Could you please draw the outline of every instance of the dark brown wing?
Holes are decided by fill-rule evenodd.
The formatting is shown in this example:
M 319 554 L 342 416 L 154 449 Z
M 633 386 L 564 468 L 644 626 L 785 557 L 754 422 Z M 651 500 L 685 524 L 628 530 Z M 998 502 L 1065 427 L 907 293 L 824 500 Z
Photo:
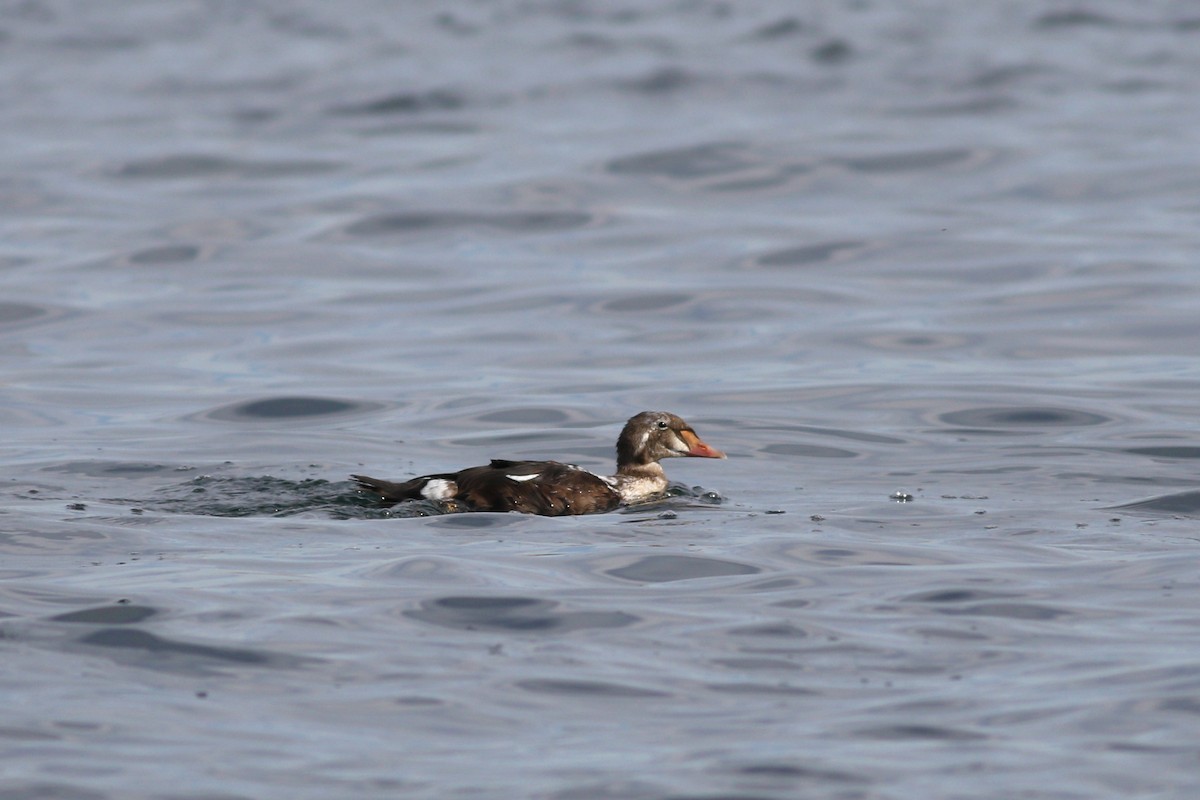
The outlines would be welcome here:
M 586 514 L 612 510 L 620 504 L 620 497 L 602 478 L 573 466 L 556 462 L 514 461 L 493 461 L 489 466 L 466 469 L 453 476 L 459 488 L 458 496 L 479 511 L 514 511 L 550 516 Z

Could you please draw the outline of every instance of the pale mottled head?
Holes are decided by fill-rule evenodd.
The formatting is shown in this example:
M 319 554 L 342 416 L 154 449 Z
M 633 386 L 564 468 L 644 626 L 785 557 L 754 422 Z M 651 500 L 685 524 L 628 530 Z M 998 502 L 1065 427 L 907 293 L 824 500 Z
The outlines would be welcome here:
M 664 458 L 684 456 L 712 458 L 725 458 L 724 454 L 703 442 L 688 423 L 678 416 L 667 412 L 646 411 L 638 414 L 628 420 L 618 439 L 617 446 L 617 467 L 654 463 Z

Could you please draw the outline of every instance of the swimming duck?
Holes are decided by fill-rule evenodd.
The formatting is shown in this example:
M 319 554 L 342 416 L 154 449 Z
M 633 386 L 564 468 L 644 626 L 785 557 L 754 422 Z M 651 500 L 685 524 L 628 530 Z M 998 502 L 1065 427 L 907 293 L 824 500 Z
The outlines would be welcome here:
M 379 494 L 383 501 L 393 503 L 410 500 L 460 501 L 475 511 L 514 511 L 550 516 L 587 514 L 612 510 L 620 505 L 647 500 L 666 491 L 668 482 L 659 460 L 672 457 L 726 458 L 724 454 L 703 442 L 688 423 L 672 413 L 647 411 L 630 418 L 617 439 L 617 473 L 604 477 L 569 464 L 552 461 L 527 461 L 493 460 L 488 465 L 468 468 L 456 472 L 425 475 L 400 483 L 359 475 L 350 476 L 363 488 Z

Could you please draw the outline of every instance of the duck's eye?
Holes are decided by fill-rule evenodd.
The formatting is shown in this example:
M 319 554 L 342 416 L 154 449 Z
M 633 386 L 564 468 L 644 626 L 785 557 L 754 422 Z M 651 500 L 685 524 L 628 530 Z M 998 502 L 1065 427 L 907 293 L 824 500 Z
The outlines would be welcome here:
M 656 423 L 657 428 L 660 430 L 664 430 L 668 429 L 669 425 L 666 421 L 661 420 Z

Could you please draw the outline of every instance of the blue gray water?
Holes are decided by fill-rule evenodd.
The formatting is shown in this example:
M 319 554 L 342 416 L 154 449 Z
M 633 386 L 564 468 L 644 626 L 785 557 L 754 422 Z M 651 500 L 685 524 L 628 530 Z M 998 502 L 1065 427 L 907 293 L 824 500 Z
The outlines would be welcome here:
M 1198 217 L 1200 210 L 1200 11 L 1184 2 L 630 2 L 388 3 L 24 0 L 0 5 L 0 653 L 4 694 L 0 786 L 4 798 L 542 798 L 549 800 L 1007 799 L 1192 798 L 1200 791 L 1200 511 Z M 605 470 L 622 420 L 645 408 L 679 412 L 730 459 L 670 461 L 677 496 L 658 505 L 570 520 L 374 507 L 345 480 L 353 471 L 395 478 L 506 457 L 554 457 Z

